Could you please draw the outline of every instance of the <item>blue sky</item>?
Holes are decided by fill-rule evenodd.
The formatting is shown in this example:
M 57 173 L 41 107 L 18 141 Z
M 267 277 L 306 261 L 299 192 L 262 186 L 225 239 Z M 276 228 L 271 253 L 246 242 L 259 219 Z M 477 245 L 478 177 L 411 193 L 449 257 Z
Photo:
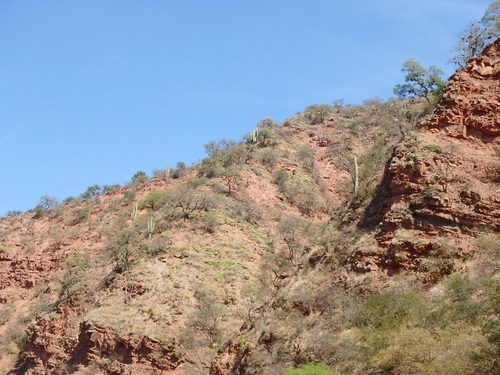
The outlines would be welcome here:
M 1 0 L 0 5 L 0 175 L 0 215 L 11 209 L 25 210 L 35 206 L 42 194 L 62 198 L 78 195 L 92 184 L 126 183 L 136 171 L 174 166 L 178 160 L 190 164 L 204 157 L 203 144 L 222 137 L 238 139 L 264 116 L 282 121 L 311 104 L 329 103 L 338 98 L 354 104 L 377 96 L 385 99 L 392 95 L 392 88 L 402 80 L 401 63 L 411 56 L 425 65 L 437 65 L 450 74 L 454 68 L 446 63 L 458 34 L 468 23 L 481 17 L 490 0 L 259 0 L 245 1 L 213 0 L 87 0 L 33 1 Z

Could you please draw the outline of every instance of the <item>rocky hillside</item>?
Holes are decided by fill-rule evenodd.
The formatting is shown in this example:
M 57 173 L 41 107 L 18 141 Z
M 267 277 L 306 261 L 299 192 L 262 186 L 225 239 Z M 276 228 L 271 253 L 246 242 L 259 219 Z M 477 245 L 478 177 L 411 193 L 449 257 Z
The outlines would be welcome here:
M 495 42 L 450 79 L 441 102 L 431 116 L 426 116 L 426 104 L 418 100 L 368 101 L 362 106 L 316 105 L 280 124 L 266 118 L 241 142 L 222 140 L 206 144 L 207 156 L 199 165 L 160 172 L 154 178 L 101 192 L 90 189 L 85 195 L 56 206 L 45 205 L 22 215 L 0 219 L 0 374 L 290 374 L 301 366 L 324 366 L 325 374 L 494 374 L 498 366 L 498 230 L 500 226 L 498 111 L 500 41 Z

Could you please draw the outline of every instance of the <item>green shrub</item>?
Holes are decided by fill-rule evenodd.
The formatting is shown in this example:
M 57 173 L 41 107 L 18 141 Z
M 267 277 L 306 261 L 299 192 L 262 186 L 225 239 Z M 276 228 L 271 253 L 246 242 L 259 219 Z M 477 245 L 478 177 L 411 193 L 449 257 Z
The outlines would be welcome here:
M 273 176 L 273 181 L 278 187 L 281 192 L 285 191 L 286 184 L 289 180 L 290 179 L 290 175 L 286 170 L 282 169 L 281 169 L 277 171 L 276 171 Z
M 206 177 L 193 177 L 188 180 L 188 184 L 193 188 L 197 188 L 206 184 L 208 180 Z
M 131 180 L 134 183 L 142 183 L 147 181 L 148 179 L 148 178 L 147 174 L 143 171 L 138 171 L 138 172 L 134 174 Z
M 4 325 L 9 319 L 12 314 L 14 309 L 13 310 L 12 304 L 3 304 L 0 308 L 0 326 Z
M 135 259 L 137 259 L 146 249 L 145 243 L 138 233 L 130 229 L 123 229 L 112 236 L 108 241 L 106 252 L 115 264 L 115 272 L 121 273 L 128 269 Z
M 49 196 L 45 195 L 41 197 L 40 202 L 34 209 L 34 218 L 39 218 L 43 216 L 47 211 L 53 208 L 59 204 L 58 200 L 56 198 Z
M 180 178 L 185 175 L 186 169 L 186 165 L 185 163 L 180 161 L 176 164 L 176 168 L 172 173 L 172 178 L 176 179 Z
M 253 225 L 257 225 L 260 221 L 262 219 L 263 213 L 261 208 L 256 201 L 249 197 L 244 197 L 237 200 L 232 208 L 232 216 L 237 217 L 242 219 L 246 222 Z
M 91 264 L 91 259 L 89 253 L 77 253 L 68 257 L 63 264 L 64 274 L 60 284 L 59 297 L 60 301 L 65 301 L 73 298 L 77 294 L 84 290 L 88 287 L 90 278 L 89 279 Z
M 232 140 L 224 139 L 219 139 L 221 140 L 211 141 L 204 145 L 205 150 L 209 158 L 216 157 L 223 155 L 229 150 L 238 145 L 238 143 Z
M 214 178 L 219 176 L 222 169 L 221 163 L 215 158 L 211 157 L 202 160 L 198 167 L 198 172 L 200 176 L 203 176 L 209 178 Z
M 265 118 L 260 121 L 256 125 L 253 131 L 246 136 L 246 140 L 247 144 L 257 143 L 261 147 L 271 146 L 275 146 L 277 143 L 277 138 L 275 130 L 280 128 L 280 124 L 275 121 L 271 118 Z
M 120 188 L 121 186 L 118 184 L 114 184 L 110 185 L 104 185 L 102 188 L 102 194 L 107 194 Z
M 311 105 L 305 108 L 305 117 L 308 122 L 313 125 L 322 123 L 335 111 L 335 107 L 331 105 L 327 104 L 322 104 L 320 105 Z
M 297 152 L 297 156 L 301 162 L 304 168 L 307 172 L 311 173 L 317 168 L 315 156 L 315 153 L 311 146 L 307 145 L 302 145 Z
M 33 210 L 34 214 L 33 218 L 38 218 L 42 217 L 45 212 L 42 205 L 38 204 Z
M 167 191 L 158 189 L 154 189 L 145 196 L 138 204 L 138 208 L 141 210 L 145 208 L 151 208 L 152 211 L 156 210 L 164 204 L 167 199 L 168 193 Z
M 285 307 L 287 302 L 286 298 L 282 295 L 278 295 L 275 299 L 273 303 L 273 307 L 276 308 L 283 308 Z
M 126 191 L 124 194 L 124 199 L 130 202 L 134 201 L 136 196 L 136 193 L 132 191 Z
M 264 147 L 267 146 L 274 146 L 276 143 L 276 135 L 272 129 L 268 127 L 261 127 L 258 132 L 257 136 L 257 140 L 259 145 Z
M 282 237 L 287 246 L 288 250 L 287 258 L 293 262 L 294 260 L 302 250 L 305 235 L 308 228 L 309 223 L 305 220 L 298 217 L 293 216 L 289 216 L 281 219 L 278 226 L 278 231 Z
M 170 248 L 172 244 L 172 242 L 170 238 L 167 234 L 163 233 L 162 233 L 151 240 L 145 250 L 148 255 L 153 256 L 157 256 L 168 251 Z
M 325 209 L 325 205 L 323 199 L 318 194 L 315 189 L 313 185 L 299 180 L 294 180 L 286 185 L 285 189 L 285 193 L 289 201 L 298 208 L 301 213 L 310 216 L 317 212 L 323 212 Z
M 209 212 L 205 218 L 203 218 L 202 223 L 202 227 L 206 232 L 211 234 L 215 233 L 218 226 L 220 225 L 219 220 L 215 212 Z
M 326 365 L 319 363 L 310 363 L 301 365 L 296 368 L 290 368 L 285 371 L 285 375 L 342 375 L 338 372 L 334 371 Z
M 469 276 L 470 275 L 457 273 L 450 276 L 445 282 L 446 289 L 448 293 L 454 301 L 458 301 L 462 302 L 470 299 L 475 289 L 475 285 Z
M 481 234 L 476 240 L 476 245 L 483 251 L 488 255 L 490 254 L 494 255 L 497 250 L 500 249 L 500 235 L 496 233 L 488 233 L 484 234 Z
M 205 145 L 205 148 L 208 155 L 208 158 L 203 159 L 198 168 L 199 175 L 211 178 L 222 178 L 226 183 L 229 192 L 231 193 L 236 186 L 239 174 L 238 172 L 239 166 L 248 162 L 252 157 L 252 148 L 246 145 L 223 139 L 218 141 L 212 141 Z
M 3 334 L 3 336 L 0 340 L 2 345 L 10 345 L 11 343 L 15 343 L 18 351 L 23 351 L 27 342 L 28 337 L 23 326 L 19 320 L 15 325 L 11 325 Z
M 436 144 L 428 144 L 422 147 L 429 152 L 439 153 L 439 154 L 444 152 L 441 146 Z
M 468 326 L 460 326 L 440 332 L 438 336 L 420 328 L 404 328 L 390 334 L 386 347 L 376 353 L 372 360 L 369 373 L 392 374 L 425 374 L 436 375 L 445 374 L 450 375 L 477 374 L 485 372 L 473 372 L 476 353 L 486 346 L 486 342 L 479 332 Z
M 22 211 L 18 210 L 11 210 L 6 213 L 6 217 L 18 217 L 22 215 L 23 213 Z
M 72 211 L 73 219 L 73 224 L 76 224 L 88 218 L 90 214 L 90 213 L 89 209 L 83 208 L 81 209 L 76 209 Z
M 88 187 L 86 191 L 85 192 L 81 194 L 81 198 L 85 200 L 91 199 L 96 197 L 102 194 L 102 189 L 100 185 L 95 185 Z
M 272 170 L 275 167 L 279 160 L 279 154 L 276 150 L 272 149 L 265 149 L 260 153 L 259 157 L 259 161 L 266 167 Z
M 63 204 L 70 204 L 74 202 L 78 201 L 78 198 L 77 198 L 70 196 L 68 197 L 63 200 Z
M 399 293 L 390 291 L 385 293 L 370 296 L 365 299 L 351 320 L 355 327 L 367 327 L 387 330 L 393 328 L 397 327 L 406 321 L 412 318 L 418 313 L 421 306 L 422 296 L 418 293 L 411 292 L 406 294 Z
M 169 195 L 164 205 L 165 209 L 165 216 L 173 218 L 181 218 L 185 220 L 190 219 L 193 214 L 198 211 L 208 211 L 213 205 L 213 201 L 205 191 L 199 189 L 195 189 L 189 186 L 188 186 L 177 189 Z

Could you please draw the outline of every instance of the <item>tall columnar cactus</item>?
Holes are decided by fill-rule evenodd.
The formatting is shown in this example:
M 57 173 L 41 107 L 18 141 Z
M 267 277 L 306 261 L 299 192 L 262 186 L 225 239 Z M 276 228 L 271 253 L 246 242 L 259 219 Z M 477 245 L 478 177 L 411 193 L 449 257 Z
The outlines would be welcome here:
M 148 221 L 147 228 L 148 234 L 149 232 L 149 241 L 151 241 L 152 235 L 154 232 L 155 228 L 155 224 L 153 216 L 151 216 Z
M 165 171 L 165 179 L 169 179 L 171 175 L 172 171 L 172 169 L 171 169 L 169 164 L 166 164 Z
M 258 136 L 259 130 L 256 126 L 250 133 L 248 137 L 248 142 L 251 143 L 257 143 L 258 139 Z
M 358 156 L 354 155 L 354 195 L 356 195 L 358 191 L 359 187 L 359 173 L 357 159 L 357 157 Z
M 131 220 L 134 221 L 136 219 L 138 210 L 138 203 L 134 203 L 131 214 Z

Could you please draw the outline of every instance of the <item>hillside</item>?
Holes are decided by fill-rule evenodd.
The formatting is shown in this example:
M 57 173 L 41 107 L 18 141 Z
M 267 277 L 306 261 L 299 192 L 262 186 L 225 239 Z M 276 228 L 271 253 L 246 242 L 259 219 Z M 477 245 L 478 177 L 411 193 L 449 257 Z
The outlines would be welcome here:
M 284 374 L 286 369 L 318 361 L 343 374 L 495 374 L 498 367 L 498 259 L 500 219 L 499 178 L 499 74 L 500 44 L 498 40 L 449 80 L 441 101 L 432 114 L 422 100 L 399 99 L 386 102 L 371 99 L 360 106 L 314 105 L 281 124 L 266 118 L 243 142 L 216 141 L 206 145 L 207 157 L 199 165 L 171 170 L 145 181 L 135 181 L 126 186 L 0 220 L 0 374 Z

